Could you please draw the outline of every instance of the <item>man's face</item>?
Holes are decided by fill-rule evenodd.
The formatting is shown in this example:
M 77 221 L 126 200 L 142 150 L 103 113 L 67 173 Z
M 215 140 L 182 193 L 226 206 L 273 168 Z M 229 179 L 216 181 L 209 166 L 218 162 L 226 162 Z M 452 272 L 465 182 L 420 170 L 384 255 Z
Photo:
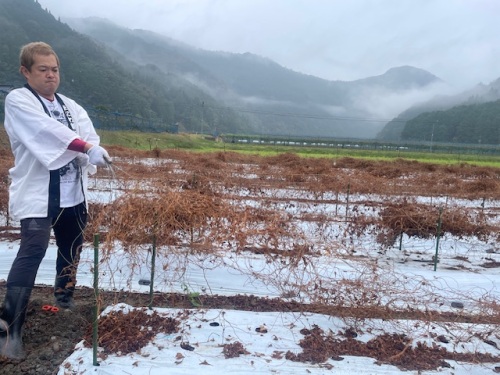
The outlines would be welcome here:
M 34 62 L 30 72 L 26 67 L 21 67 L 21 71 L 27 80 L 27 83 L 40 95 L 48 99 L 52 100 L 60 82 L 59 69 L 56 57 L 53 55 L 44 55 L 36 54 L 34 57 Z

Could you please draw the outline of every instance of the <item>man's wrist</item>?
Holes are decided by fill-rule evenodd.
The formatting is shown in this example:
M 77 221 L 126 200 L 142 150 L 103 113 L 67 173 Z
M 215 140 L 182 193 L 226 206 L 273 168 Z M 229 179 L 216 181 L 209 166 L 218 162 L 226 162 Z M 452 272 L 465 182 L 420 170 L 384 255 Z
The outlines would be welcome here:
M 78 138 L 76 139 L 75 139 L 69 144 L 68 149 L 73 151 L 80 152 L 86 152 L 86 148 L 90 148 L 91 147 L 87 147 L 88 143 L 79 138 Z

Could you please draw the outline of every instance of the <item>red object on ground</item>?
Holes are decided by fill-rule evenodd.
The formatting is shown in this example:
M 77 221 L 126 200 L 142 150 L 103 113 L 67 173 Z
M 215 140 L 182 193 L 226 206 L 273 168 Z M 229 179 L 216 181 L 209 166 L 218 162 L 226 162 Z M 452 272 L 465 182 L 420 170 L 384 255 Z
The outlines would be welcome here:
M 51 312 L 56 313 L 60 310 L 59 309 L 57 306 L 47 305 L 43 305 L 42 308 L 43 311 Z

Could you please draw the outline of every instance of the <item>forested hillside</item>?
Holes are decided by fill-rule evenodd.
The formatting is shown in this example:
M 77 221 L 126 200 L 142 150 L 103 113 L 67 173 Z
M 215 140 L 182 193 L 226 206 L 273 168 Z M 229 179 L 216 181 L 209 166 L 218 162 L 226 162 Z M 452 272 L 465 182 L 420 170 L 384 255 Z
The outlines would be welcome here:
M 449 135 L 453 134 L 452 138 L 439 140 L 443 142 L 463 142 L 463 135 L 473 129 L 479 134 L 488 134 L 493 126 L 497 104 L 500 99 L 500 78 L 488 84 L 479 84 L 472 88 L 455 95 L 436 97 L 429 101 L 412 106 L 387 124 L 376 137 L 380 139 L 394 141 L 413 139 L 423 140 L 429 139 L 430 135 L 426 123 L 429 122 L 434 123 L 439 122 L 452 127 L 457 127 L 457 129 L 449 129 L 442 135 Z M 485 137 L 473 134 L 472 138 L 466 137 L 466 143 L 485 143 Z M 495 131 L 497 135 L 500 128 L 500 122 L 497 122 Z M 469 126 L 467 132 L 459 127 Z M 436 118 L 435 111 L 439 113 L 440 120 Z M 464 117 L 460 119 L 457 118 L 459 112 Z M 414 119 L 409 125 L 407 121 Z M 492 139 L 487 142 L 493 144 Z M 427 117 L 426 121 L 420 120 Z
M 402 132 L 401 139 L 406 140 L 445 142 L 479 144 L 500 144 L 500 100 L 497 101 L 478 104 L 466 105 L 461 105 L 445 111 L 429 112 L 421 114 L 411 120 L 407 121 Z
M 0 47 L 0 84 L 10 84 L 19 88 L 25 81 L 18 72 L 19 64 L 18 60 L 19 50 L 22 45 L 31 41 L 42 40 L 52 45 L 60 57 L 61 63 L 61 85 L 59 91 L 70 96 L 83 104 L 90 113 L 110 113 L 100 117 L 106 120 L 97 122 L 102 126 L 115 127 L 124 126 L 131 127 L 146 124 L 150 130 L 164 130 L 175 124 L 179 124 L 188 130 L 209 132 L 213 131 L 203 126 L 208 119 L 217 125 L 217 131 L 244 131 L 250 126 L 244 115 L 228 110 L 221 112 L 210 109 L 221 105 L 209 95 L 179 76 L 163 72 L 153 65 L 139 66 L 84 35 L 77 33 L 65 24 L 54 18 L 49 11 L 42 9 L 39 3 L 33 0 L 1 0 L 0 5 L 0 33 L 2 40 Z M 121 114 L 128 114 L 127 122 L 121 121 Z M 137 119 L 146 120 L 139 123 Z

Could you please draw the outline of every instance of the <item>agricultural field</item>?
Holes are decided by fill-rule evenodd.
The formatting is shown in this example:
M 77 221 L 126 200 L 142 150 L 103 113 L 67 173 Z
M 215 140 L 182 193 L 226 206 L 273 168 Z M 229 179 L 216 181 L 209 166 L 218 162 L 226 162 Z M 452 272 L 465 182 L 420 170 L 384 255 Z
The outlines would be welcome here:
M 308 365 L 307 372 L 336 368 L 345 356 L 366 357 L 402 372 L 431 371 L 453 367 L 456 374 L 499 372 L 500 352 L 500 168 L 463 163 L 441 164 L 401 159 L 371 160 L 348 157 L 302 157 L 290 152 L 268 156 L 227 151 L 205 153 L 154 149 L 145 152 L 111 145 L 109 149 L 114 159 L 112 167 L 100 169 L 91 179 L 90 217 L 80 269 L 77 308 L 65 325 L 69 331 L 73 321 L 83 322 L 79 328 L 63 334 L 56 356 L 40 343 L 58 336 L 58 327 L 37 309 L 50 294 L 50 282 L 41 276 L 51 273 L 42 266 L 25 333 L 29 355 L 23 371 L 45 365 L 43 374 L 55 370 L 84 338 L 87 348 L 91 340 L 91 308 L 97 303 L 100 311 L 122 302 L 139 308 L 146 306 L 178 310 L 168 328 L 155 315 L 150 324 L 160 331 L 176 332 L 189 315 L 216 310 L 266 312 L 297 315 L 307 320 L 316 314 L 333 323 L 331 328 L 314 323 L 298 332 L 289 350 L 270 352 L 268 360 Z M 127 315 L 110 309 L 100 320 L 102 359 L 136 352 L 153 338 L 130 329 L 139 322 L 133 316 L 147 320 L 142 309 Z M 5 279 L 18 242 L 18 224 L 7 219 L 7 179 L 10 155 L 4 151 L 0 168 L 0 212 L 4 219 L 2 237 L 6 247 L 1 253 L 0 279 Z M 228 340 L 221 348 L 227 361 L 242 355 L 251 355 L 250 343 Z M 75 362 L 65 362 L 58 374 L 70 374 Z M 9 374 L 21 374 L 13 364 L 6 364 Z M 190 341 L 194 353 L 204 343 Z M 99 296 L 91 289 L 97 275 Z M 190 334 L 183 331 L 183 345 Z M 94 265 L 94 249 L 100 257 Z M 359 338 L 371 333 L 369 341 Z M 183 349 L 177 342 L 176 351 Z

